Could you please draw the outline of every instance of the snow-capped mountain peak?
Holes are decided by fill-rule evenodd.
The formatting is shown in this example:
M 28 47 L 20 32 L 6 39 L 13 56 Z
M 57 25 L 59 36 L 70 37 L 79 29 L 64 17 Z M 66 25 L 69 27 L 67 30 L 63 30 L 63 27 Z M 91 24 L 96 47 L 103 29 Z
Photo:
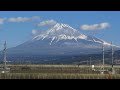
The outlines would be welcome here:
M 81 32 L 73 28 L 67 24 L 58 23 L 56 24 L 51 28 L 49 29 L 45 32 L 36 36 L 32 39 L 33 41 L 36 40 L 40 40 L 49 39 L 49 45 L 52 45 L 53 42 L 57 43 L 58 42 L 62 40 L 74 40 L 77 44 L 79 39 L 79 42 L 81 40 L 85 40 L 85 41 L 97 43 L 106 45 L 110 46 L 111 44 L 106 42 L 106 41 L 100 39 L 90 36 L 85 35 L 81 33 L 79 33 Z
M 38 40 L 42 39 L 42 40 L 46 38 L 51 38 L 51 40 L 55 39 L 59 39 L 57 41 L 65 39 L 65 40 L 68 39 L 75 39 L 75 40 L 79 38 L 80 39 L 85 39 L 88 37 L 86 35 L 82 34 L 78 31 L 67 24 L 57 23 L 57 24 L 52 27 L 53 28 L 48 29 L 45 33 L 38 35 L 33 38 L 33 40 Z
M 76 32 L 78 31 L 67 24 L 58 23 L 55 25 L 47 31 L 47 34 L 55 33 L 56 34 L 71 34 L 71 35 L 75 32 Z
M 76 30 L 67 24 L 57 23 L 56 26 L 55 24 L 53 28 L 56 30 L 59 30 L 65 28 L 69 28 L 74 30 L 72 31 L 76 31 Z

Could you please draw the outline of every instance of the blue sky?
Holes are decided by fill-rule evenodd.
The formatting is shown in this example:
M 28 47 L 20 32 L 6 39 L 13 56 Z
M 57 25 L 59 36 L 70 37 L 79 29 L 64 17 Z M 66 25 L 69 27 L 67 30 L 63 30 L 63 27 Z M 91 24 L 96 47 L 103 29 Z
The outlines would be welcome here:
M 18 45 L 32 38 L 33 37 L 32 30 L 40 30 L 40 27 L 36 26 L 40 23 L 49 20 L 47 21 L 52 20 L 59 23 L 63 23 L 68 24 L 74 28 L 79 30 L 80 32 L 85 34 L 88 35 L 92 35 L 109 42 L 113 41 L 114 44 L 119 45 L 120 45 L 120 38 L 119 40 L 120 32 L 120 11 L 0 11 L 0 49 L 4 48 L 3 47 L 2 45 L 6 39 L 7 43 L 7 47 L 13 47 Z M 81 28 L 83 25 L 87 25 L 87 30 L 86 27 L 82 28 Z M 101 26 L 102 24 L 106 24 L 106 26 Z

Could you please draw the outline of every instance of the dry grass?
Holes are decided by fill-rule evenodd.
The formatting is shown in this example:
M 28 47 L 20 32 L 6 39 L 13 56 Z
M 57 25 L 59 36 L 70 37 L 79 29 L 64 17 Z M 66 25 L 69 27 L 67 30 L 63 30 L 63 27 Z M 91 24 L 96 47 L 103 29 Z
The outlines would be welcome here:
M 79 67 L 76 65 L 9 65 L 9 66 L 11 69 L 9 73 L 1 73 L 0 75 L 0 79 L 120 79 L 120 68 L 115 68 L 115 69 L 117 73 L 113 75 L 112 75 L 107 72 L 104 73 L 106 74 L 100 74 L 100 72 L 98 71 L 92 71 L 91 67 L 87 66 L 79 66 Z M 109 69 L 109 67 L 105 67 L 105 69 Z M 97 67 L 95 68 L 99 69 L 99 67 Z

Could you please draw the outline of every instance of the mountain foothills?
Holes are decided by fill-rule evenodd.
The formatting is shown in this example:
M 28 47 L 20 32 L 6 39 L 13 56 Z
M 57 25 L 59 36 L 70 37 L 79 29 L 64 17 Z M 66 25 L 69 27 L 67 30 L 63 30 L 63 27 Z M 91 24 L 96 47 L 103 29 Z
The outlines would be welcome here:
M 102 52 L 102 47 L 104 44 L 105 50 L 110 50 L 111 48 L 111 44 L 103 40 L 97 38 L 93 36 L 88 36 L 84 34 L 83 34 L 79 31 L 66 24 L 58 23 L 56 24 L 47 30 L 39 34 L 38 34 L 31 39 L 32 40 L 27 41 L 24 43 L 15 47 L 7 49 L 7 53 L 9 60 L 18 60 L 19 57 L 19 60 L 35 60 L 39 61 L 43 63 L 44 62 L 50 62 L 50 60 L 54 62 L 55 62 L 58 60 L 64 63 L 67 62 L 74 62 L 78 60 L 78 61 L 87 57 L 84 56 L 92 54 L 96 54 L 100 55 Z M 113 46 L 115 50 L 119 49 L 119 47 L 114 45 Z M 80 57 L 75 59 L 73 58 L 75 58 L 74 56 Z M 82 57 L 81 59 L 79 58 Z

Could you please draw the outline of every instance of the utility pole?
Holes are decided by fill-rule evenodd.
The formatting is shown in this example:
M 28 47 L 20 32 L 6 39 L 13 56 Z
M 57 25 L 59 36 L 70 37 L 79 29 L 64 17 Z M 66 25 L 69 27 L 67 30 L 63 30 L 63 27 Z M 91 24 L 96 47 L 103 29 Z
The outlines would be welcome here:
M 112 69 L 113 67 L 113 46 L 111 41 L 111 56 L 112 60 L 111 65 L 112 63 Z
M 91 57 L 89 57 L 89 61 L 90 59 L 89 64 L 89 73 L 91 71 L 90 67 L 91 69 Z
M 111 53 L 112 63 L 111 61 L 112 67 L 112 74 L 116 74 L 115 73 L 113 66 L 113 53 L 114 55 L 113 49 L 113 45 L 111 41 Z
M 4 53 L 4 69 L 6 69 L 6 42 L 5 40 L 4 47 L 4 51 L 3 49 Z
M 88 59 L 87 61 L 87 67 L 88 65 Z
M 103 75 L 104 73 L 104 44 L 102 44 L 102 48 L 103 56 Z
M 91 56 L 90 58 L 90 67 L 91 65 Z

